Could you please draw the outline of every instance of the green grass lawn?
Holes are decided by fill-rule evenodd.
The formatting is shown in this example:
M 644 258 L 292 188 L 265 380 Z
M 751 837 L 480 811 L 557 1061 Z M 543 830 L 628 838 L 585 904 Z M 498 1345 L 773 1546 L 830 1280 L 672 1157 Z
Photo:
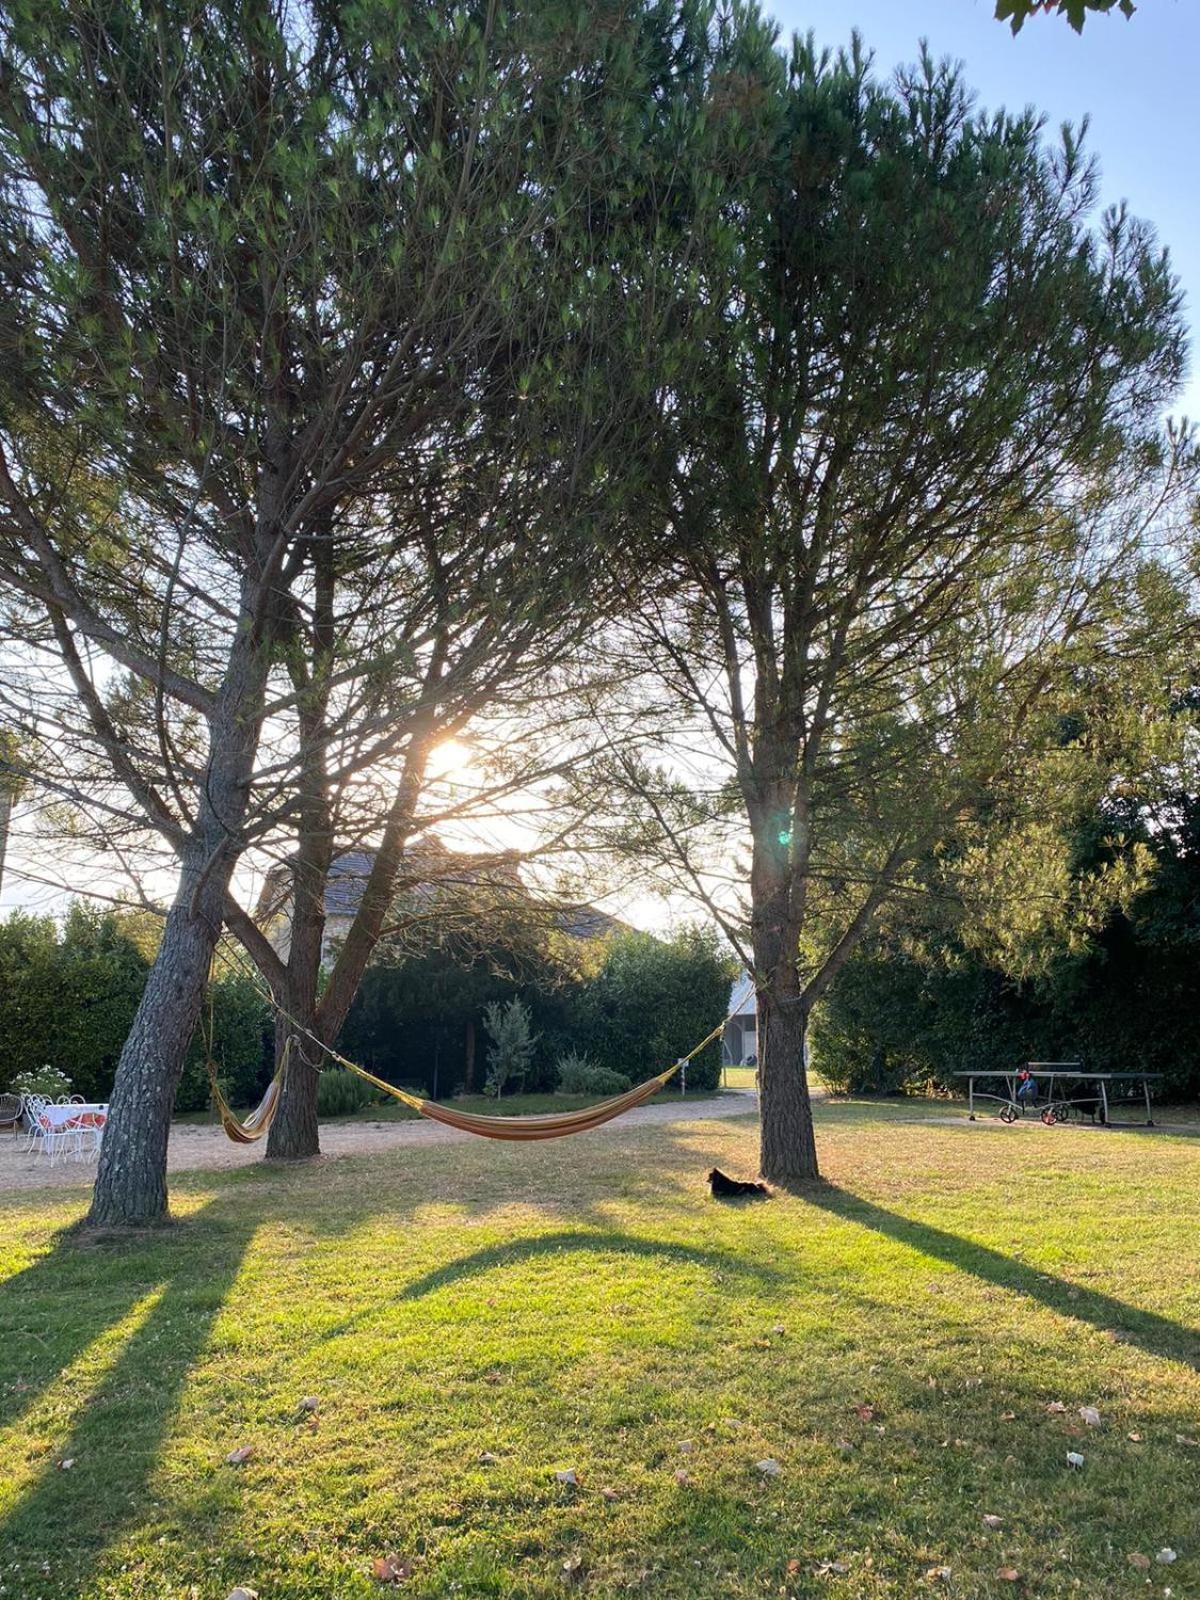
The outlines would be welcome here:
M 1190 1596 L 1200 1595 L 1200 1139 L 1068 1129 L 935 1126 L 867 1105 L 817 1108 L 827 1182 L 806 1197 L 724 1208 L 708 1199 L 702 1176 L 714 1159 L 733 1172 L 754 1169 L 756 1130 L 751 1119 L 635 1128 L 543 1145 L 453 1144 L 291 1170 L 255 1167 L 175 1184 L 178 1225 L 146 1239 L 85 1243 L 63 1235 L 85 1197 L 60 1191 L 6 1198 L 0 1242 L 0 1582 L 7 1596 L 219 1600 L 243 1583 L 267 1600 L 384 1595 L 370 1563 L 393 1554 L 413 1566 L 395 1592 L 415 1596 L 803 1597 Z M 314 1426 L 298 1406 L 305 1395 L 320 1399 Z M 243 1445 L 254 1452 L 240 1468 L 224 1459 Z

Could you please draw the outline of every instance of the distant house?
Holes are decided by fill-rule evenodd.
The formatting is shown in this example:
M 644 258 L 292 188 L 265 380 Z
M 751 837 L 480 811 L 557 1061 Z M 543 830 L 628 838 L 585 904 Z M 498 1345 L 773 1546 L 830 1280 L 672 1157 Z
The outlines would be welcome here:
M 757 1064 L 757 1029 L 756 994 L 752 978 L 744 971 L 732 988 L 728 1007 L 729 1013 L 722 1038 L 722 1058 L 725 1065 Z
M 469 890 L 489 895 L 494 906 L 534 917 L 540 913 L 555 932 L 583 942 L 605 939 L 628 928 L 625 924 L 590 905 L 541 905 L 522 880 L 516 863 L 508 856 L 481 858 L 453 852 L 435 840 L 426 840 L 411 854 L 401 873 L 399 896 L 428 908 L 458 891 Z M 343 851 L 332 863 L 326 881 L 322 961 L 327 964 L 348 934 L 360 906 L 376 855 L 368 848 Z M 292 865 L 286 861 L 271 869 L 256 908 L 256 919 L 281 957 L 287 959 L 291 937 Z

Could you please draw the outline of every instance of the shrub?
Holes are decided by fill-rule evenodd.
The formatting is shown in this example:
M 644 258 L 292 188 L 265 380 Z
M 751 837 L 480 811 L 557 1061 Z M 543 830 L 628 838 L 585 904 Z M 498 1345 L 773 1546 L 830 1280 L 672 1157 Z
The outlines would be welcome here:
M 586 1055 L 572 1051 L 560 1057 L 557 1062 L 557 1093 L 578 1095 L 601 1095 L 618 1094 L 632 1086 L 629 1077 L 597 1063 Z
M 51 1061 L 68 1075 L 76 1091 L 89 1100 L 106 1100 L 111 1091 L 115 1066 L 141 996 L 149 964 L 134 940 L 128 936 L 122 913 L 96 910 L 75 902 L 61 922 L 17 912 L 0 925 L 0 1087 L 28 1070 L 30 1061 Z
M 368 1083 L 340 1067 L 328 1067 L 321 1072 L 318 1085 L 317 1103 L 318 1117 L 331 1118 L 351 1115 L 372 1103 L 376 1097 L 376 1091 Z
M 498 1098 L 509 1084 L 521 1085 L 531 1065 L 538 1038 L 531 1033 L 529 1008 L 515 997 L 504 1006 L 495 1001 L 484 1008 L 484 1026 L 492 1042 L 487 1053 L 489 1069 L 484 1092 Z
M 55 1100 L 72 1092 L 71 1079 L 61 1070 L 50 1065 L 44 1065 L 39 1068 L 25 1071 L 14 1077 L 11 1083 L 12 1092 L 21 1096 L 38 1095 L 50 1100 Z

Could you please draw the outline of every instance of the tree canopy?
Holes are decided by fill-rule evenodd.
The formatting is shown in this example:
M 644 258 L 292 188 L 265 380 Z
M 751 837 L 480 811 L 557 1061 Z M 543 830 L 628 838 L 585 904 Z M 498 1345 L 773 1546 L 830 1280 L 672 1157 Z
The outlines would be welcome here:
M 1056 734 L 1044 711 L 1047 684 L 1079 667 L 1132 604 L 1150 475 L 1178 511 L 1195 464 L 1189 439 L 1159 440 L 1159 411 L 1178 386 L 1185 347 L 1178 288 L 1151 230 L 1119 208 L 1095 219 L 1096 174 L 1074 132 L 1047 146 L 1037 116 L 978 113 L 957 70 L 926 57 L 887 85 L 875 79 L 860 45 L 834 57 L 799 39 L 784 53 L 767 27 L 730 32 L 720 97 L 731 172 L 727 217 L 689 301 L 701 376 L 664 409 L 664 589 L 630 620 L 630 672 L 663 707 L 658 760 L 615 763 L 666 869 L 704 896 L 745 958 L 759 989 L 764 1173 L 782 1182 L 812 1177 L 816 1164 L 801 1061 L 805 1017 L 915 862 Z M 747 894 L 716 895 L 704 846 L 716 831 L 725 861 L 743 844 Z
M 1065 17 L 1076 32 L 1081 32 L 1088 14 L 1106 14 L 1115 10 L 1131 18 L 1137 9 L 1132 0 L 997 0 L 995 13 L 997 20 L 1009 20 L 1014 34 L 1018 33 L 1031 16 L 1039 14 L 1056 14 Z

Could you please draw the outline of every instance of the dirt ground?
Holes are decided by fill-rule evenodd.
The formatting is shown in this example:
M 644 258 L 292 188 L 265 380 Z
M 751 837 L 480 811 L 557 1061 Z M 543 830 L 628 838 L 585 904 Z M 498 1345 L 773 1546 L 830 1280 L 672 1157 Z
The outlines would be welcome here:
M 409 1146 L 459 1142 L 473 1136 L 423 1120 L 388 1122 L 339 1120 L 322 1124 L 320 1135 L 323 1157 L 334 1159 L 348 1155 L 370 1154 Z M 253 1165 L 264 1157 L 262 1146 L 240 1146 L 227 1139 L 218 1125 L 177 1124 L 172 1128 L 168 1153 L 169 1172 L 220 1170 Z M 95 1174 L 95 1161 L 60 1160 L 52 1167 L 44 1155 L 22 1153 L 23 1140 L 0 1134 L 0 1193 L 47 1188 L 91 1187 Z M 742 1114 L 755 1108 L 754 1091 L 730 1090 L 710 1100 L 694 1100 L 674 1104 L 668 1099 L 636 1109 L 594 1131 L 598 1137 L 617 1125 L 701 1120 Z

